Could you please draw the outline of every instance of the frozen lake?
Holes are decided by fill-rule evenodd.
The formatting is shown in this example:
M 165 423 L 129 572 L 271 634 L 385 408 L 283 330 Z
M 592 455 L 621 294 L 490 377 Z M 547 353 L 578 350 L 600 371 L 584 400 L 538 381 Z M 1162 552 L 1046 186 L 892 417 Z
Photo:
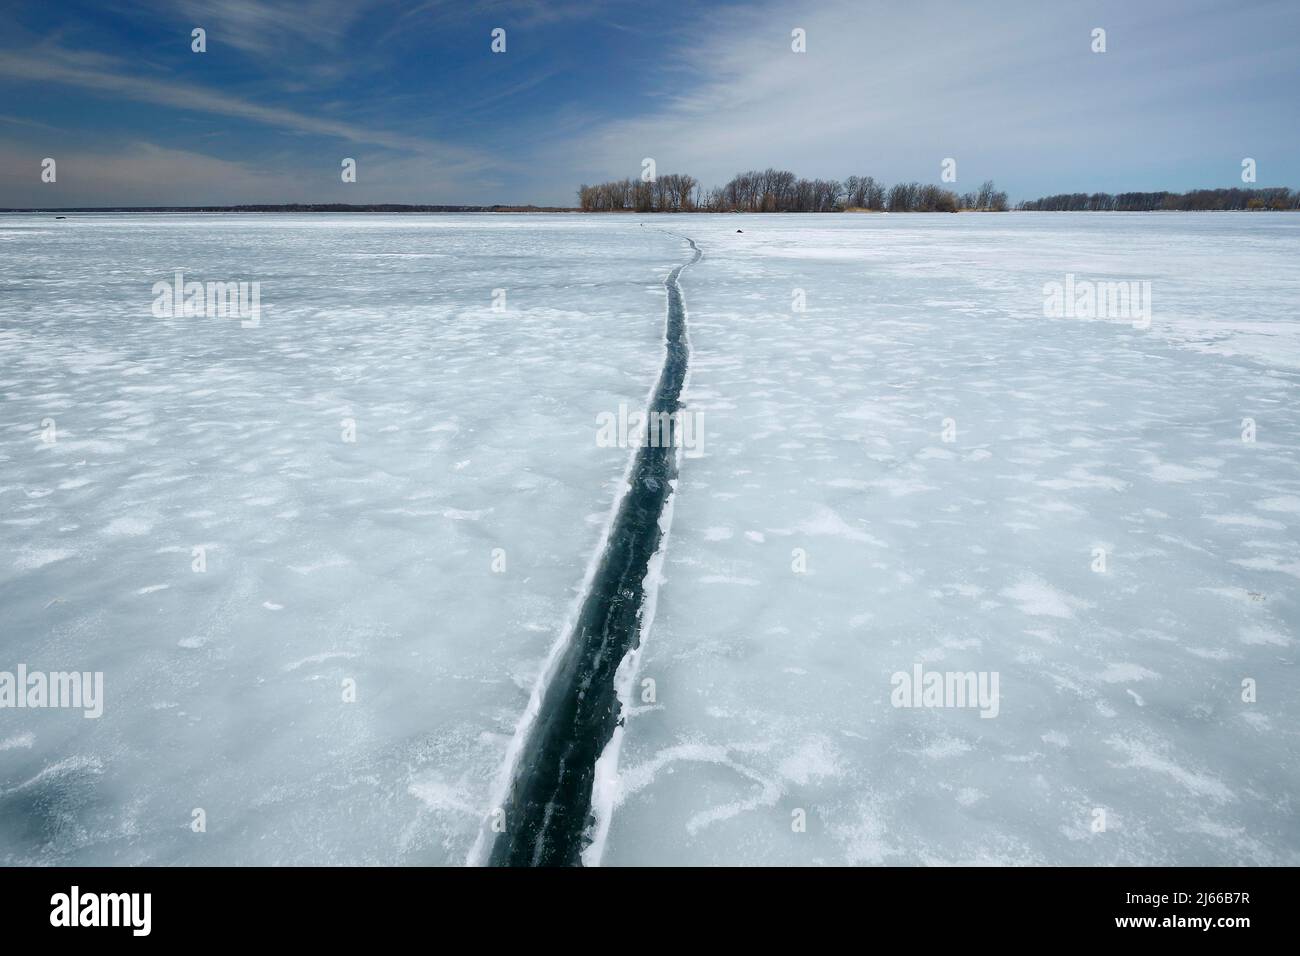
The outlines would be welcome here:
M 570 628 L 623 487 L 631 450 L 598 441 L 597 416 L 643 407 L 664 362 L 665 279 L 697 241 L 704 257 L 681 275 L 692 352 L 683 400 L 702 427 L 702 449 L 681 459 L 650 629 L 629 682 L 635 700 L 595 802 L 603 822 L 588 861 L 609 864 L 1300 864 L 1300 685 L 1295 658 L 1300 592 L 1300 219 L 1282 214 L 1036 214 L 989 215 L 665 216 L 0 216 L 0 670 L 103 672 L 103 716 L 71 708 L 0 708 L 0 864 L 457 864 L 477 860 L 547 662 Z M 155 283 L 259 282 L 258 317 L 157 316 Z M 996 702 L 896 707 L 896 675 L 923 672 L 996 679 Z M 1045 315 L 1046 288 L 1122 281 L 1150 308 L 1120 317 L 1082 307 Z

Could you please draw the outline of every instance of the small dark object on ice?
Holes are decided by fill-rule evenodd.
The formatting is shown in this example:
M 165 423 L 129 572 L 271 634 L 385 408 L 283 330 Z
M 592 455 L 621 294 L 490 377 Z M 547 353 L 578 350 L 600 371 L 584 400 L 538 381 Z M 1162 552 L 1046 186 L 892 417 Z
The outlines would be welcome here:
M 739 233 L 743 233 L 743 230 L 739 229 L 737 229 L 736 232 Z

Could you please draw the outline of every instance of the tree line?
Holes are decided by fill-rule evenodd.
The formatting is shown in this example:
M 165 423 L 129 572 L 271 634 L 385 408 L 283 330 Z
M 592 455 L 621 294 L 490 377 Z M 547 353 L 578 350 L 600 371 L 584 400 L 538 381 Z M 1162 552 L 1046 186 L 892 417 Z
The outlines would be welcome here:
M 1250 210 L 1285 210 L 1300 209 L 1300 193 L 1283 187 L 1237 188 L 1203 189 L 1180 193 L 1166 191 L 1146 192 L 1060 194 L 1018 203 L 1017 209 L 1032 211 L 1203 211 Z
M 580 187 L 578 193 L 581 211 L 690 212 L 836 212 L 852 210 L 907 212 L 1006 211 L 1009 207 L 1006 192 L 997 191 L 993 181 L 986 181 L 976 191 L 960 194 L 934 185 L 911 182 L 887 187 L 870 176 L 851 176 L 843 181 L 800 178 L 790 171 L 770 168 L 739 173 L 724 185 L 706 190 L 695 177 L 681 174 L 667 174 L 648 181 L 630 178 Z

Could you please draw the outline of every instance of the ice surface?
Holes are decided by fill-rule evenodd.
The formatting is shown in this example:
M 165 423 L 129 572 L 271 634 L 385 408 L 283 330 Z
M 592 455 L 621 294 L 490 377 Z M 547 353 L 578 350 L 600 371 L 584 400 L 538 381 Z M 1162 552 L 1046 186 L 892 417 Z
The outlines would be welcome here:
M 634 710 L 622 745 L 620 789 L 604 863 L 920 864 L 924 863 L 1197 864 L 1300 862 L 1298 718 L 1300 415 L 1295 368 L 1300 220 L 1227 215 L 1113 216 L 1030 215 L 697 218 L 677 222 L 705 248 L 705 258 L 684 280 L 694 352 L 687 406 L 703 413 L 706 456 L 684 463 L 653 634 L 644 650 L 640 676 L 654 680 L 655 700 Z M 1146 332 L 1112 321 L 1044 318 L 1042 287 L 1065 276 L 1152 281 L 1154 321 Z M 925 670 L 998 673 L 1001 709 L 989 720 L 974 709 L 891 707 L 892 674 Z M 1257 681 L 1258 702 L 1242 702 L 1243 679 Z M 1242 441 L 1243 418 L 1256 420 L 1256 442 Z M 805 291 L 807 312 L 791 312 L 795 289 Z M 1096 548 L 1106 550 L 1106 572 L 1093 572 Z
M 106 712 L 98 721 L 67 710 L 0 710 L 0 863 L 463 863 L 537 673 L 574 599 L 627 463 L 627 450 L 596 447 L 596 413 L 642 403 L 662 360 L 663 275 L 680 259 L 678 242 L 628 221 L 519 217 L 75 216 L 62 223 L 45 216 L 0 219 L 0 395 L 2 669 L 104 671 Z M 231 318 L 154 319 L 151 287 L 178 269 L 197 281 L 261 281 L 261 324 L 247 329 Z M 193 547 L 206 547 L 207 572 L 192 572 Z M 191 832 L 193 809 L 206 811 L 207 833 Z M 493 290 L 505 289 L 506 312 L 492 312 Z M 343 680 L 356 681 L 356 703 L 343 703 Z M 344 418 L 356 421 L 356 443 L 343 441 Z M 494 548 L 505 550 L 505 573 L 493 573 Z M 54 420 L 56 442 L 42 442 L 43 420 Z
M 1300 222 L 1283 215 L 1010 214 L 938 216 L 619 216 L 5 216 L 0 226 L 0 668 L 103 670 L 107 702 L 98 721 L 69 710 L 0 710 L 0 863 L 462 863 L 475 837 L 518 723 L 598 544 L 629 453 L 596 444 L 596 414 L 643 403 L 662 362 L 664 276 L 687 252 L 656 226 L 693 236 L 706 255 L 682 277 L 693 348 L 687 410 L 703 412 L 704 456 L 683 460 L 655 617 L 632 692 L 653 678 L 654 701 L 639 702 L 623 736 L 604 863 L 1297 863 L 1300 542 L 1299 283 Z M 1152 325 L 1043 317 L 1043 285 L 1067 275 L 1152 282 Z M 152 286 L 179 268 L 198 281 L 261 281 L 261 322 L 151 316 Z M 998 673 L 999 710 L 891 707 L 891 674 L 924 669 Z M 206 547 L 207 572 L 190 570 L 196 546 Z M 206 810 L 207 833 L 191 831 L 193 809 Z M 1257 681 L 1257 702 L 1242 702 L 1242 680 Z M 492 573 L 493 548 L 505 549 L 506 572 Z

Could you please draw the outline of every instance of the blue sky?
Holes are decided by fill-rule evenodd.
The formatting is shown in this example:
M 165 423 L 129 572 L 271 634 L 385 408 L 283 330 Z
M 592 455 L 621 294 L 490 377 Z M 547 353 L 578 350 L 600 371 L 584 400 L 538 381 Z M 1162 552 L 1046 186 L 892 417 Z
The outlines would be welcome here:
M 292 202 L 531 203 L 572 205 L 577 184 L 639 174 L 643 157 L 654 157 L 659 172 L 689 172 L 711 185 L 742 169 L 780 165 L 807 176 L 938 182 L 942 159 L 956 158 L 959 190 L 991 177 L 1015 199 L 1055 192 L 1239 185 L 1242 158 L 1257 160 L 1259 185 L 1300 185 L 1300 3 L 1205 0 L 1098 2 L 820 0 L 814 3 L 589 2 L 585 0 L 399 3 L 394 0 L 131 0 L 94 2 L 0 4 L 0 206 Z M 344 184 L 339 174 L 343 157 L 357 159 L 357 183 Z M 41 183 L 41 159 L 58 161 L 58 182 Z M 207 53 L 190 52 L 192 28 L 207 30 Z M 506 53 L 491 53 L 491 30 L 506 29 Z M 791 51 L 791 29 L 806 30 L 807 53 Z M 1092 52 L 1092 29 L 1106 29 L 1106 53 Z

